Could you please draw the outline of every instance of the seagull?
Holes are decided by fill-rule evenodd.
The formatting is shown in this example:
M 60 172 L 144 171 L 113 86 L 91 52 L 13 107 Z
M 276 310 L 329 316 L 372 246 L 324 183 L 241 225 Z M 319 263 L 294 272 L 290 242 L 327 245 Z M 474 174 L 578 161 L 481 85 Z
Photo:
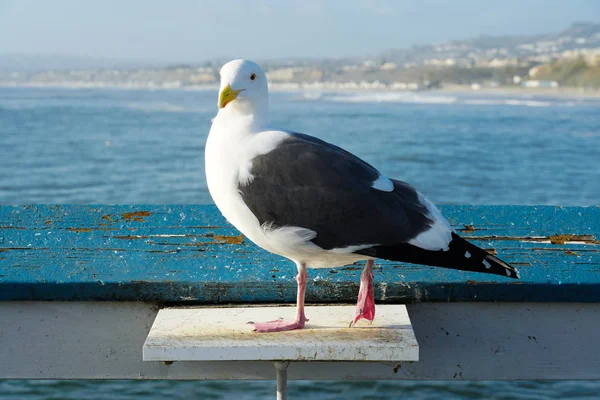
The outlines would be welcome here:
M 357 304 L 352 326 L 361 319 L 374 320 L 375 306 L 373 286 L 373 267 L 375 258 L 494 274 L 519 279 L 518 271 L 507 263 L 460 237 L 432 202 L 407 183 L 386 177 L 368 163 L 340 147 L 308 135 L 271 126 L 269 122 L 269 98 L 267 77 L 259 65 L 251 61 L 239 59 L 226 63 L 220 71 L 220 84 L 217 116 L 213 119 L 205 150 L 205 165 L 208 188 L 215 203 L 225 218 L 255 244 L 270 252 L 294 261 L 298 271 L 296 316 L 294 320 L 279 320 L 253 323 L 255 332 L 275 332 L 304 328 L 307 321 L 304 305 L 308 268 L 331 268 L 366 261 L 361 277 Z

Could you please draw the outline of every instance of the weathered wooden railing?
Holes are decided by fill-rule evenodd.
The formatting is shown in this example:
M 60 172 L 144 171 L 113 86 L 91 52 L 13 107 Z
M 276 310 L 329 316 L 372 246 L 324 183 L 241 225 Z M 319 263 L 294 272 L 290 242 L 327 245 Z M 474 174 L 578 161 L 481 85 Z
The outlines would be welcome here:
M 256 247 L 228 225 L 213 206 L 93 206 L 35 205 L 31 206 L 0 206 L 0 378 L 231 379 L 273 379 L 273 363 L 263 361 L 166 363 L 142 361 L 142 346 L 159 308 L 168 305 L 204 305 L 295 302 L 295 265 Z M 444 206 L 441 210 L 458 231 L 520 269 L 522 279 L 517 281 L 497 276 L 387 262 L 376 265 L 376 300 L 380 303 L 406 303 L 420 347 L 419 361 L 403 363 L 340 362 L 333 368 L 326 362 L 303 361 L 294 364 L 289 373 L 290 379 L 600 379 L 600 349 L 597 345 L 600 318 L 600 207 Z M 353 303 L 356 299 L 361 265 L 334 269 L 309 271 L 307 303 Z

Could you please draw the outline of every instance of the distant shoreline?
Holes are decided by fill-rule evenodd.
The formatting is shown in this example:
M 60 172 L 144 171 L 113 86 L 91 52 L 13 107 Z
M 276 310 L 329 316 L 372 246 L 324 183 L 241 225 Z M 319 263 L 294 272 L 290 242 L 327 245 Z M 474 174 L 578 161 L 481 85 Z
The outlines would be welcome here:
M 525 88 L 517 86 L 484 87 L 474 90 L 469 86 L 463 85 L 444 85 L 443 87 L 437 90 L 438 92 L 453 93 L 466 93 L 477 94 L 477 93 L 493 95 L 512 95 L 517 94 L 521 95 L 528 94 L 539 96 L 566 97 L 587 98 L 600 98 L 600 90 L 567 87 L 551 88 Z
M 439 88 L 413 91 L 388 88 L 356 88 L 336 87 L 328 85 L 316 85 L 310 84 L 306 86 L 292 85 L 285 83 L 275 83 L 270 85 L 270 91 L 275 92 L 314 93 L 322 92 L 331 93 L 374 92 L 383 93 L 436 93 L 509 96 L 514 95 L 550 96 L 560 98 L 600 98 L 600 89 L 587 89 L 567 87 L 551 88 L 527 88 L 515 86 L 481 87 L 475 90 L 469 85 L 446 84 Z M 214 84 L 172 87 L 162 85 L 153 86 L 141 84 L 115 85 L 100 83 L 22 83 L 0 82 L 0 88 L 64 89 L 70 89 L 74 90 L 83 89 L 133 90 L 171 90 L 194 91 L 218 91 L 218 85 Z

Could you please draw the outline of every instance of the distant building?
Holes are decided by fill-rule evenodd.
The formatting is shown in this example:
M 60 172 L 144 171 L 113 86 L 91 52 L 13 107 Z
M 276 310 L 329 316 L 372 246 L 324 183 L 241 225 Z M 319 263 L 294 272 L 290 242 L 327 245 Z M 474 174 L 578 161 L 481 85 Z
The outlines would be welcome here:
M 559 87 L 559 83 L 555 81 L 535 80 L 522 81 L 521 86 L 527 88 L 557 88 Z
M 406 90 L 407 88 L 407 84 L 404 82 L 394 82 L 390 87 L 391 89 L 396 90 Z
M 279 69 L 275 69 L 270 71 L 266 73 L 268 80 L 273 81 L 291 81 L 294 77 L 294 68 L 281 68 Z
M 540 71 L 540 67 L 538 66 L 531 68 L 528 73 L 529 77 L 535 77 Z
M 395 63 L 391 62 L 386 62 L 380 66 L 380 70 L 385 71 L 394 70 L 398 67 L 397 66 Z
M 371 70 L 376 68 L 377 64 L 376 62 L 371 60 L 366 60 L 368 61 L 363 62 L 363 68 L 366 70 Z

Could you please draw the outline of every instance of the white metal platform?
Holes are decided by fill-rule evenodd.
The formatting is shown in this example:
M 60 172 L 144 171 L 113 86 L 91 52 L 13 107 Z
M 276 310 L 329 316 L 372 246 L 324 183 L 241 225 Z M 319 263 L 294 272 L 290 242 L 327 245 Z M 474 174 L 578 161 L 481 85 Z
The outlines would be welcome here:
M 382 305 L 377 307 L 377 316 L 372 324 L 359 322 L 356 327 L 349 328 L 355 306 L 306 306 L 306 314 L 309 321 L 303 330 L 273 333 L 256 333 L 248 322 L 271 320 L 279 318 L 294 319 L 295 307 L 199 308 L 170 308 L 160 309 L 143 347 L 143 361 L 240 361 L 244 360 L 267 361 L 418 361 L 419 348 L 405 305 Z

